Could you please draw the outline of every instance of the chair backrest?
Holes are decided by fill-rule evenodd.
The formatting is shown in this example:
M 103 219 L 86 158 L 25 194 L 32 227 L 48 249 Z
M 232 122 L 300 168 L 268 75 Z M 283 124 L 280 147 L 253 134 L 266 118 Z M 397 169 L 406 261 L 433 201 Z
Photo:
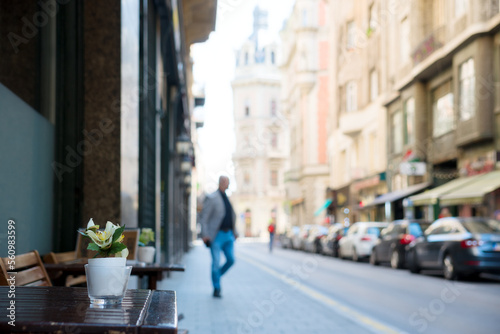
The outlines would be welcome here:
M 128 260 L 136 260 L 137 252 L 139 237 L 139 231 L 138 227 L 133 229 L 125 229 L 123 233 L 124 237 L 122 243 L 126 245 L 129 251 Z M 93 258 L 97 252 L 93 251 L 87 249 L 90 239 L 82 236 L 79 232 L 78 235 L 76 250 L 76 258 Z
M 8 278 L 6 269 L 5 268 L 3 260 L 0 257 L 0 286 L 5 286 L 9 285 L 7 279 Z
M 18 272 L 15 276 L 15 286 L 52 286 L 51 281 L 47 273 L 37 250 L 35 250 L 28 253 L 16 255 L 15 260 L 15 269 L 11 271 Z M 4 267 L 9 269 L 8 264 L 9 258 L 1 258 Z
M 76 251 L 68 251 L 70 252 L 65 252 L 57 253 L 51 252 L 43 256 L 43 262 L 46 263 L 50 263 L 54 264 L 61 263 L 70 262 L 76 260 Z

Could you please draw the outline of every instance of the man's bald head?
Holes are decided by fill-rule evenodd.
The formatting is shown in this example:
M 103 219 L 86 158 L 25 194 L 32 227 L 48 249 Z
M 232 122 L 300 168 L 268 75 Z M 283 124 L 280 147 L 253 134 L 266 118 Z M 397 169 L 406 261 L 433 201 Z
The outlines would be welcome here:
M 219 190 L 223 192 L 228 189 L 229 183 L 229 178 L 226 176 L 220 176 L 219 181 Z

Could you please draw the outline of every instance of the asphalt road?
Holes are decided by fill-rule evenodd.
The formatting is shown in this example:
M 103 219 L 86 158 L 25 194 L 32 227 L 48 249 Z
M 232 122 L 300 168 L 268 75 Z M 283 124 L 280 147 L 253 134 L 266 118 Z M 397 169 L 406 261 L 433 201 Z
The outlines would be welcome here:
M 319 255 L 275 247 L 271 255 L 264 243 L 242 243 L 236 245 L 237 259 L 244 261 L 281 280 L 283 284 L 291 285 L 310 297 L 312 301 L 322 303 L 357 321 L 386 333 L 494 333 L 500 333 L 500 281 L 498 277 L 484 275 L 475 281 L 445 281 L 438 272 L 425 272 L 421 274 L 412 274 L 406 270 L 395 270 L 383 265 L 376 267 L 366 262 L 360 263 Z

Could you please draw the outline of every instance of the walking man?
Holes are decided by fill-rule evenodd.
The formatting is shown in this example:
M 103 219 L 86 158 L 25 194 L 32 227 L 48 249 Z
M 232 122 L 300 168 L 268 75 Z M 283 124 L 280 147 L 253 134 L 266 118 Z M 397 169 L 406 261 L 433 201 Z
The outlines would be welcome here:
M 234 263 L 234 242 L 237 236 L 235 232 L 235 220 L 236 216 L 231 204 L 225 192 L 229 185 L 229 178 L 222 175 L 219 179 L 219 189 L 210 195 L 205 199 L 200 217 L 200 221 L 202 228 L 202 238 L 205 244 L 211 249 L 212 261 L 212 281 L 214 289 L 213 296 L 217 298 L 221 298 L 221 288 L 220 279 Z M 224 265 L 220 268 L 220 255 L 221 251 L 225 254 L 226 261 Z

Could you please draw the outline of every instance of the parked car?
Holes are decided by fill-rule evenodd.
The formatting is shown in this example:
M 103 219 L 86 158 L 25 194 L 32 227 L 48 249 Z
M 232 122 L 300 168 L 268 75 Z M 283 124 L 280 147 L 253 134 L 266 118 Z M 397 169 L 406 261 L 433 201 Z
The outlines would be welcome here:
M 355 222 L 348 230 L 346 235 L 339 240 L 339 258 L 350 258 L 354 261 L 358 261 L 364 258 L 369 257 L 375 243 L 378 239 L 381 230 L 389 225 L 388 223 L 378 222 Z
M 409 246 L 407 259 L 409 268 L 412 273 L 417 273 L 424 269 L 441 269 L 446 279 L 456 279 L 466 276 L 474 276 L 483 272 L 500 273 L 500 221 L 488 218 L 474 217 L 466 218 L 448 217 L 436 220 L 424 233 L 421 237 L 416 238 Z
M 407 246 L 414 240 L 422 235 L 424 230 L 430 226 L 430 222 L 422 220 L 398 220 L 390 223 L 387 227 L 383 229 L 370 255 L 370 264 L 377 265 L 381 262 L 389 262 L 392 268 L 397 269 L 405 267 L 406 250 Z
M 337 223 L 329 227 L 328 232 L 326 236 L 320 240 L 321 248 L 321 252 L 324 254 L 331 255 L 338 258 L 338 253 L 339 241 L 346 233 L 349 227 L 345 227 L 343 223 Z
M 280 237 L 281 246 L 284 248 L 293 248 L 293 238 L 298 235 L 300 228 L 301 227 L 296 226 L 292 226 L 291 228 L 282 235 Z
M 321 253 L 321 240 L 326 236 L 328 232 L 328 228 L 324 226 L 320 225 L 313 225 L 309 231 L 308 236 L 305 240 L 304 243 L 304 250 L 309 252 L 320 253 Z
M 307 224 L 301 226 L 298 234 L 292 239 L 292 243 L 293 249 L 303 250 L 305 241 L 309 234 L 309 230 L 313 227 L 313 225 Z

